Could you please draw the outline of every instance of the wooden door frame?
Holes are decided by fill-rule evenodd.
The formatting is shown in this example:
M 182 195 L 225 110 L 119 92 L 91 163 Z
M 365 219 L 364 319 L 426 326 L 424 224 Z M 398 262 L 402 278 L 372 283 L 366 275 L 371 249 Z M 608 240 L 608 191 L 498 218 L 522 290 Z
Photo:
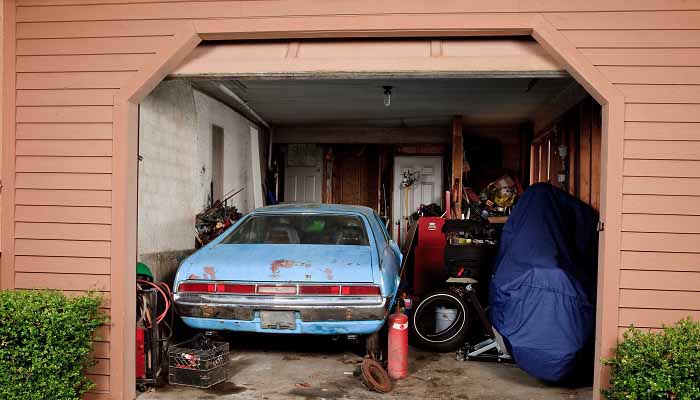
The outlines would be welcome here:
M 600 239 L 596 336 L 596 360 L 609 355 L 618 338 L 619 271 L 620 267 L 624 112 L 624 96 L 592 65 L 589 60 L 539 13 L 530 14 L 412 15 L 325 16 L 268 18 L 243 18 L 235 20 L 207 20 L 183 21 L 181 28 L 150 63 L 135 74 L 114 98 L 112 201 L 112 305 L 112 326 L 111 368 L 112 390 L 116 397 L 134 398 L 135 271 L 137 244 L 137 192 L 136 177 L 138 150 L 138 104 L 164 78 L 203 40 L 395 38 L 413 37 L 527 36 L 531 36 L 581 84 L 602 106 L 602 171 L 606 171 L 601 182 L 601 220 L 606 223 Z M 598 361 L 595 368 L 594 395 L 598 399 L 600 385 L 607 380 L 602 367 Z M 2 222 L 13 224 L 14 215 L 7 213 Z M 3 235 L 4 248 L 10 248 L 11 238 Z M 3 177 L 12 172 L 13 168 L 4 168 Z M 3 167 L 10 167 L 5 159 Z M 15 206 L 4 201 L 4 206 Z

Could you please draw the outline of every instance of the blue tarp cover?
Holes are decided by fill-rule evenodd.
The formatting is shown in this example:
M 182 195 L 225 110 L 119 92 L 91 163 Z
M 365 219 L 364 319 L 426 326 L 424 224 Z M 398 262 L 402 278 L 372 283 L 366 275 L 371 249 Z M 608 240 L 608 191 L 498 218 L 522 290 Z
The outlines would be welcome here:
M 519 366 L 531 375 L 546 381 L 557 382 L 569 379 L 578 371 L 577 366 L 590 365 L 595 325 L 595 309 L 597 258 L 597 214 L 591 207 L 565 192 L 547 184 L 534 184 L 523 193 L 504 227 L 490 290 L 490 315 L 493 325 L 504 338 L 511 354 Z

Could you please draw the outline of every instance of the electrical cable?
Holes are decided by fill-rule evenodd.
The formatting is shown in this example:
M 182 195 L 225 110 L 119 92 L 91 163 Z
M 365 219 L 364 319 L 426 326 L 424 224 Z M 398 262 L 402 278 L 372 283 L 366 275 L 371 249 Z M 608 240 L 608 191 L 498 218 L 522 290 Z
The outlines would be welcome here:
M 163 312 L 159 315 L 156 318 L 155 324 L 157 325 L 160 324 L 167 314 L 169 310 L 171 305 L 170 301 L 170 297 L 165 292 L 171 293 L 168 286 L 166 284 L 166 291 L 164 291 L 162 287 L 157 284 L 145 280 L 137 279 L 137 283 L 145 284 L 151 286 L 157 290 L 161 295 L 165 301 L 165 307 Z M 154 324 L 151 321 L 151 326 L 150 327 Z

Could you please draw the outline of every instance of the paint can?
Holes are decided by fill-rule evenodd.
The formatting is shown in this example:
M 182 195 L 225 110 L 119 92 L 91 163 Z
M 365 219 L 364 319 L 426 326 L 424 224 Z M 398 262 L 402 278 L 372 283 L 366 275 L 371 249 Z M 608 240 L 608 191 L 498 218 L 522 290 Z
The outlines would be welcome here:
M 441 306 L 436 308 L 435 315 L 435 334 L 440 333 L 448 329 L 453 323 L 457 317 L 457 309 L 449 308 Z

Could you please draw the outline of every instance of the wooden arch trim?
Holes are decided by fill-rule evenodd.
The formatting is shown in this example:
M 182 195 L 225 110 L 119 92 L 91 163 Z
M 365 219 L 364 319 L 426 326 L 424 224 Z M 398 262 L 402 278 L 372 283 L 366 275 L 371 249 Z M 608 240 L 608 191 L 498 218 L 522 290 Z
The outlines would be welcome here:
M 247 18 L 234 20 L 202 20 L 182 23 L 182 27 L 168 44 L 118 92 L 114 99 L 113 152 L 112 268 L 123 268 L 123 274 L 112 274 L 113 341 L 111 369 L 113 397 L 118 398 L 134 398 L 134 342 L 135 278 L 132 266 L 136 263 L 136 240 L 137 190 L 136 175 L 138 144 L 138 103 L 202 41 L 262 39 L 278 39 L 442 37 L 497 36 L 531 36 L 581 84 L 602 105 L 602 170 L 607 172 L 601 176 L 601 219 L 606 224 L 600 238 L 596 335 L 596 360 L 609 355 L 617 340 L 622 211 L 622 185 L 624 114 L 624 96 L 591 64 L 589 60 L 540 14 L 504 14 L 437 15 L 325 16 L 298 18 Z M 607 379 L 601 364 L 595 366 L 594 397 L 599 398 L 598 390 Z

